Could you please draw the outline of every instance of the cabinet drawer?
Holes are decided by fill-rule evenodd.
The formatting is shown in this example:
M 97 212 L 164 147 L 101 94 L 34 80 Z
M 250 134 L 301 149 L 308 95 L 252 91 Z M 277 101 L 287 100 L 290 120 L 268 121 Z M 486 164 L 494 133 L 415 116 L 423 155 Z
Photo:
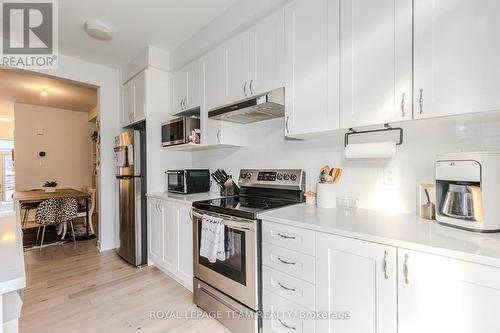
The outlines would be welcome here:
M 315 329 L 315 322 L 311 319 L 308 320 L 302 319 L 304 313 L 309 312 L 306 309 L 268 291 L 264 290 L 263 293 L 263 304 L 264 314 L 263 323 L 264 333 L 314 333 Z
M 262 248 L 263 264 L 269 267 L 309 282 L 315 284 L 315 258 L 307 255 L 283 248 L 264 242 L 263 241 Z
M 262 230 L 263 234 L 263 241 L 289 249 L 314 256 L 315 254 L 315 235 L 314 231 L 289 226 L 270 222 L 263 221 L 263 226 Z
M 315 287 L 314 285 L 280 272 L 265 266 L 264 265 L 262 272 L 263 288 L 273 293 L 305 307 L 312 310 L 315 310 Z

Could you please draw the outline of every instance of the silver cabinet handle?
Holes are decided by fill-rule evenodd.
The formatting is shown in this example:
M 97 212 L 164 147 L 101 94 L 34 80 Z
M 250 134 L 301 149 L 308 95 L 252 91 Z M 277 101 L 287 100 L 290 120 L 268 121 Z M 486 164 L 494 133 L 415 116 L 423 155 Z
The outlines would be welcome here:
M 277 259 L 284 264 L 289 265 L 297 265 L 293 262 L 286 261 L 282 259 L 279 257 Z
M 402 96 L 401 105 L 401 109 L 402 117 L 405 117 L 405 94 L 403 91 Z
M 286 324 L 280 319 L 278 317 L 278 322 L 284 327 L 290 330 L 296 330 L 296 328 L 292 326 L 290 326 Z
M 182 111 L 183 107 L 183 99 L 181 99 L 180 102 L 180 108 Z
M 296 239 L 296 237 L 294 236 L 290 236 L 279 233 L 276 234 L 282 238 L 287 239 Z
M 249 86 L 250 94 L 251 95 L 253 95 L 252 86 L 253 82 L 253 78 L 250 82 Z
M 276 283 L 283 289 L 287 291 L 294 291 L 295 293 L 296 289 L 294 288 L 287 287 L 282 284 L 281 283 L 281 282 Z
M 419 110 L 420 114 L 423 114 L 423 89 L 420 89 L 419 92 Z
M 186 109 L 186 103 L 187 99 L 186 96 L 183 100 L 183 109 Z
M 387 259 L 388 253 L 387 249 L 384 253 L 384 257 L 383 264 L 384 275 L 385 279 L 388 279 L 388 266 Z
M 409 284 L 409 270 L 408 265 L 409 255 L 407 254 L 405 254 L 404 266 L 403 270 L 404 270 L 405 283 L 408 284 Z
M 221 129 L 218 129 L 217 134 L 217 139 L 218 143 L 221 143 L 220 132 L 221 134 Z
M 285 125 L 286 133 L 289 133 L 288 120 L 289 122 L 289 116 L 286 117 Z
M 244 95 L 247 96 L 246 85 L 247 87 L 247 81 L 245 81 L 243 88 L 244 91 Z

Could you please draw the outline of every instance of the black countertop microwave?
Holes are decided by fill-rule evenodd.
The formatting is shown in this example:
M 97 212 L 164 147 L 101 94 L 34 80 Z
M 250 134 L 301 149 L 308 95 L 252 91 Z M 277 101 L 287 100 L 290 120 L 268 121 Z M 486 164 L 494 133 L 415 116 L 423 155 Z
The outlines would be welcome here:
M 166 171 L 167 183 L 167 188 L 168 192 L 175 193 L 188 194 L 206 192 L 210 191 L 210 173 L 209 169 L 185 169 L 181 170 L 170 170 Z

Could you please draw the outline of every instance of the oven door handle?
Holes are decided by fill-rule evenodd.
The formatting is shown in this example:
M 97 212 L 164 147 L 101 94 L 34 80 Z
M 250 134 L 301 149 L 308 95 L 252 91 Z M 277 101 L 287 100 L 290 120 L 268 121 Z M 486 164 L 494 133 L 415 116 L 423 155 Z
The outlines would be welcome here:
M 239 230 L 243 232 L 246 232 L 255 231 L 255 225 L 254 223 L 246 222 L 238 222 L 222 218 L 222 222 L 224 225 L 233 229 Z M 193 217 L 201 221 L 203 219 L 203 215 L 198 212 L 192 209 L 192 213 Z M 209 215 L 211 214 L 206 214 Z

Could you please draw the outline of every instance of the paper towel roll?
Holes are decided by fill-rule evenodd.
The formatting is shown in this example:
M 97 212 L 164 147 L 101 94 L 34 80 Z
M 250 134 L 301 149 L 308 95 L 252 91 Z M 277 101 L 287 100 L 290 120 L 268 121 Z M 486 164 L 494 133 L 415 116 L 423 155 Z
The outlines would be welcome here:
M 374 143 L 368 143 L 348 144 L 345 150 L 345 155 L 346 159 L 388 159 L 393 158 L 396 154 L 396 142 L 376 142 Z

